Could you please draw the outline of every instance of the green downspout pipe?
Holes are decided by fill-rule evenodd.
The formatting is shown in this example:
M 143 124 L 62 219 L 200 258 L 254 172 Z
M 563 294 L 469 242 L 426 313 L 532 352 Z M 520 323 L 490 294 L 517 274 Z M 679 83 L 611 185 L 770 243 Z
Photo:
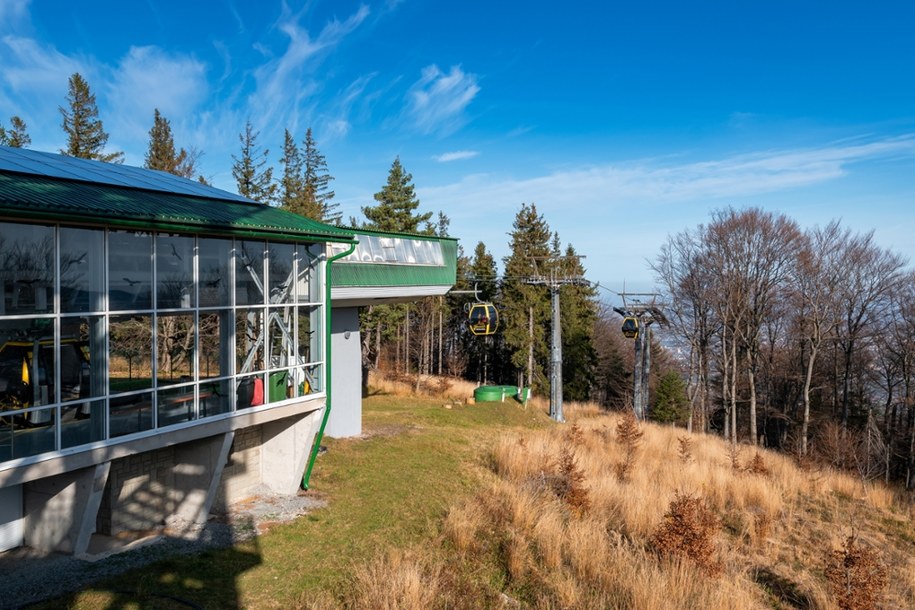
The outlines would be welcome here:
M 301 483 L 302 489 L 308 490 L 311 473 L 320 448 L 320 444 L 328 420 L 332 402 L 332 385 L 331 380 L 332 376 L 331 359 L 332 352 L 331 347 L 332 336 L 331 329 L 331 263 L 352 253 L 358 242 L 353 242 L 347 250 L 328 259 L 325 268 L 325 305 L 326 309 L 325 316 L 325 355 L 326 369 L 325 378 L 327 383 L 325 391 L 326 395 L 325 410 L 320 428 L 315 438 L 310 458 Z

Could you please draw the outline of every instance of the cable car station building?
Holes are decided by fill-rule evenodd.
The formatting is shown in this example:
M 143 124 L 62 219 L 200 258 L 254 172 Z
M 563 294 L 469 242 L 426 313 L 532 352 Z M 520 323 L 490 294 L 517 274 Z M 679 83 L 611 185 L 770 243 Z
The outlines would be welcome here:
M 317 450 L 316 441 L 331 414 L 327 432 L 338 437 L 361 433 L 361 364 L 357 306 L 445 293 L 455 281 L 455 240 L 391 234 L 370 234 L 329 226 L 167 173 L 0 146 L 0 551 L 20 546 L 77 554 L 88 553 L 92 536 L 162 528 L 187 532 L 204 523 L 212 507 L 225 506 L 262 488 L 294 495 Z M 334 389 L 342 395 L 329 409 Z

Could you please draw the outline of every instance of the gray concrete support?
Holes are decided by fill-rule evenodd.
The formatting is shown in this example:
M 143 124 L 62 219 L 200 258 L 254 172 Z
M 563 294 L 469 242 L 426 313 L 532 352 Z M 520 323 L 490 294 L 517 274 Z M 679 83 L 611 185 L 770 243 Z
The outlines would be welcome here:
M 332 316 L 331 333 L 331 350 L 332 366 L 330 383 L 332 388 L 332 407 L 328 423 L 325 429 L 325 435 L 335 438 L 358 436 L 362 433 L 362 362 L 358 307 L 334 307 Z
M 173 488 L 177 501 L 173 514 L 166 519 L 167 524 L 177 533 L 188 535 L 198 531 L 206 522 L 216 496 L 235 433 L 228 433 L 175 447 L 175 465 L 173 471 Z
M 86 551 L 91 536 L 95 529 L 95 522 L 110 468 L 110 463 L 106 462 L 95 466 L 28 483 L 23 486 L 24 506 L 24 544 L 40 550 L 79 554 Z
M 299 489 L 310 452 L 323 415 L 323 411 L 317 411 L 302 416 L 271 422 L 263 425 L 262 430 L 261 461 L 261 471 L 262 483 L 272 491 L 276 493 L 292 495 Z

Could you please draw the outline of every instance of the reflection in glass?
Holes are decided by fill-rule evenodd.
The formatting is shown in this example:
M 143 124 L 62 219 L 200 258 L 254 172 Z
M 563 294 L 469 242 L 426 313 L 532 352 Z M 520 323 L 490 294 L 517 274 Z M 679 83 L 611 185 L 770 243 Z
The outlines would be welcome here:
M 236 290 L 236 305 L 256 305 L 265 303 L 264 290 L 264 243 L 257 241 L 238 241 L 234 252 L 235 256 Z
M 55 254 L 54 239 L 54 228 L 45 226 L 4 223 L 0 223 L 0 314 L 29 314 L 52 311 L 54 304 L 53 294 L 54 284 L 53 278 Z
M 262 371 L 265 367 L 264 354 L 265 314 L 263 309 L 238 309 L 236 313 L 236 372 L 241 374 L 256 371 Z
M 61 407 L 61 442 L 62 448 L 66 448 L 97 441 L 104 439 L 105 429 L 104 423 L 105 411 L 105 400 L 96 400 Z
M 306 303 L 320 300 L 319 293 L 317 266 L 320 261 L 319 257 L 321 251 L 316 248 L 314 244 L 307 246 L 301 244 L 296 246 L 296 250 L 298 263 L 297 280 L 297 301 L 300 303 Z
M 55 401 L 55 353 L 53 323 L 51 318 L 0 321 L 0 412 L 20 409 L 47 404 Z M 52 412 L 46 410 L 33 412 L 23 416 L 27 423 L 35 425 L 51 423 Z
M 229 340 L 231 328 L 232 313 L 227 310 L 217 310 L 219 311 L 200 312 L 199 333 L 200 348 L 198 352 L 200 356 L 199 369 L 199 378 L 208 378 L 232 375 L 232 361 Z
M 157 426 L 161 428 L 170 425 L 196 419 L 194 400 L 194 386 L 182 386 L 165 390 L 160 390 L 157 394 Z
M 110 399 L 110 438 L 152 429 L 152 392 L 117 397 Z
M 148 233 L 119 231 L 109 231 L 109 309 L 114 310 L 128 310 L 149 309 L 151 305 L 151 289 L 152 273 L 151 254 L 152 238 Z
M 195 327 L 193 314 L 158 314 L 157 321 L 156 339 L 157 345 L 156 354 L 158 386 L 162 386 L 194 380 Z
M 232 409 L 231 380 L 226 379 L 207 383 L 200 384 L 200 417 L 208 417 L 224 413 L 229 413 Z
M 161 234 L 156 237 L 156 251 L 157 307 L 161 309 L 186 309 L 196 306 L 196 293 L 193 282 L 194 244 L 194 237 L 167 235 Z
M 96 229 L 87 229 L 64 227 L 60 228 L 60 278 L 61 308 L 62 312 L 79 312 L 100 311 L 104 309 L 103 297 L 104 293 L 104 231 Z
M 230 305 L 229 298 L 229 292 L 231 252 L 231 241 L 222 239 L 199 238 L 198 243 L 199 291 L 200 307 L 217 307 Z
M 293 244 L 282 244 L 270 243 L 269 248 L 269 291 L 271 304 L 292 303 L 295 286 L 293 271 L 294 249 Z
M 111 316 L 109 327 L 110 360 L 109 371 L 109 384 L 110 394 L 152 387 L 152 317 L 148 315 L 122 315 L 120 316 Z
M 240 410 L 264 404 L 265 399 L 264 386 L 264 378 L 263 374 L 240 377 L 236 384 L 236 409 Z
M 295 308 L 290 306 L 270 309 L 268 329 L 269 333 L 269 368 L 283 368 L 293 363 L 296 353 L 295 349 L 294 320 L 293 315 Z
M 321 322 L 319 317 L 320 307 L 316 306 L 310 307 L 298 307 L 298 351 L 301 362 L 312 362 L 321 360 L 322 358 L 320 347 L 321 343 L 321 335 L 319 331 Z
M 102 396 L 106 394 L 107 388 L 104 379 L 106 357 L 105 346 L 104 320 L 102 316 L 82 316 L 61 318 L 60 360 L 61 378 L 61 401 L 69 401 Z

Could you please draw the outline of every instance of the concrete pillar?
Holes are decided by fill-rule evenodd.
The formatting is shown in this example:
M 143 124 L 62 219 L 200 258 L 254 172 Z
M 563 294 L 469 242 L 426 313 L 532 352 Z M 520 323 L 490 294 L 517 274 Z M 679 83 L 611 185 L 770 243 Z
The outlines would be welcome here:
M 0 552 L 8 550 L 22 545 L 23 537 L 22 517 L 23 513 L 22 492 L 21 485 L 16 485 L 0 489 Z M 2 298 L 2 292 L 0 292 L 0 298 Z
M 331 351 L 332 367 L 330 379 L 332 395 L 331 413 L 325 431 L 326 435 L 335 438 L 359 436 L 362 430 L 362 363 L 358 308 L 334 308 L 332 313 L 331 336 Z
M 24 544 L 39 550 L 78 554 L 87 551 L 90 538 L 95 529 L 96 518 L 110 470 L 110 462 L 30 482 L 23 485 L 24 507 Z
M 191 536 L 199 531 L 205 525 L 211 508 L 216 497 L 222 475 L 234 437 L 234 431 L 177 446 L 174 453 L 175 465 L 172 471 L 172 485 L 176 504 L 173 514 L 166 518 L 166 522 L 175 533 Z
M 261 463 L 261 475 L 263 484 L 275 493 L 292 495 L 298 492 L 312 447 L 324 413 L 322 409 L 300 416 L 289 417 L 264 424 L 262 428 Z

